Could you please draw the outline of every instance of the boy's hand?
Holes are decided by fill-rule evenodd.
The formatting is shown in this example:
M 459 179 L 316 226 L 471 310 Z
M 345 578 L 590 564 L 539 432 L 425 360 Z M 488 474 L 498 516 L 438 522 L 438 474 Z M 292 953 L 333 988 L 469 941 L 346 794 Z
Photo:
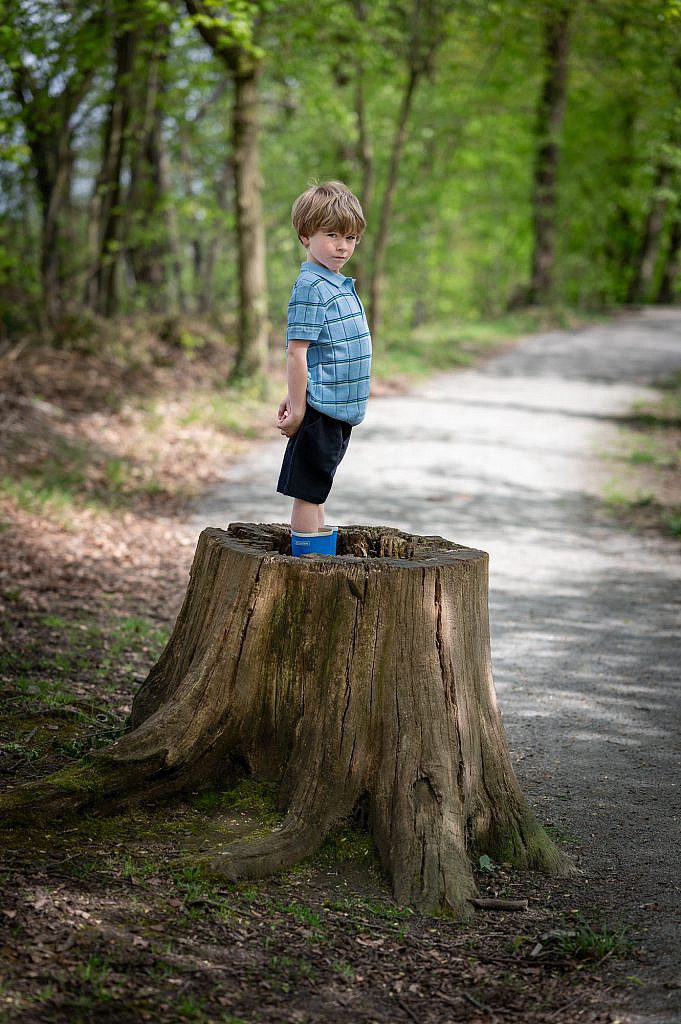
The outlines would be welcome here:
M 305 409 L 301 410 L 293 410 L 291 404 L 289 394 L 281 403 L 278 410 L 277 425 L 282 435 L 291 438 L 298 430 L 304 417 Z
M 303 420 L 307 403 L 306 397 L 308 373 L 307 358 L 308 341 L 294 339 L 289 342 L 287 352 L 287 383 L 288 389 L 286 397 L 279 406 L 277 424 L 281 434 L 290 438 L 297 432 Z

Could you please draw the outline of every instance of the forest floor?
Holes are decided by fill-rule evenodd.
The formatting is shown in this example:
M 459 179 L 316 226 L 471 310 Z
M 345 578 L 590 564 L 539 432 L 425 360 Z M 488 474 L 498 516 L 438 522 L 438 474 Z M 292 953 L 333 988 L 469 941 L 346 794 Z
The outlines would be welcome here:
M 0 1021 L 17 1022 L 263 1022 L 378 1022 L 560 1022 L 673 1021 L 674 1017 L 629 1015 L 621 1008 L 641 986 L 648 955 L 626 915 L 617 911 L 618 893 L 598 891 L 583 878 L 554 880 L 483 862 L 476 871 L 481 893 L 528 899 L 526 912 L 481 912 L 468 924 L 421 918 L 392 901 L 365 836 L 349 828 L 328 840 L 316 858 L 279 877 L 256 883 L 217 886 L 180 863 L 179 855 L 211 836 L 275 821 L 271 792 L 247 781 L 230 792 L 190 794 L 171 805 L 37 829 L 31 825 L 2 838 Z M 3 630 L 0 652 L 0 767 L 6 788 L 68 764 L 119 735 L 136 690 L 163 647 L 183 595 L 196 537 L 187 512 L 206 488 L 216 490 L 226 463 L 238 463 L 272 433 L 273 398 L 220 388 L 224 354 L 218 345 L 175 344 L 153 340 L 141 362 L 91 353 L 13 348 L 0 359 L 0 478 L 0 595 Z M 602 453 L 603 467 L 615 460 L 619 476 L 603 494 L 625 529 L 672 537 L 678 533 L 681 486 L 677 470 L 680 423 L 677 388 L 649 389 L 645 400 L 618 423 L 617 449 Z M 398 372 L 378 385 L 384 393 L 404 391 L 406 379 Z M 553 832 L 570 845 L 563 822 Z M 579 864 L 582 855 L 578 843 L 570 849 Z

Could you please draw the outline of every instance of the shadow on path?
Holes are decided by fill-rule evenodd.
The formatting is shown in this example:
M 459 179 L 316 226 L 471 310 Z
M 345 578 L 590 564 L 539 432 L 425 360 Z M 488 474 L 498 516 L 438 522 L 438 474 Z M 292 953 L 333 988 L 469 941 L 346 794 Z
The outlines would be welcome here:
M 611 915 L 608 924 L 629 923 L 642 947 L 645 967 L 638 1020 L 651 1024 L 681 1020 L 681 976 L 679 972 L 680 900 L 677 859 L 681 843 L 679 792 L 681 759 L 679 683 L 679 544 L 632 533 L 617 525 L 601 511 L 602 463 L 596 454 L 614 440 L 618 424 L 626 420 L 635 401 L 650 397 L 653 383 L 681 369 L 681 310 L 649 310 L 575 332 L 555 332 L 531 338 L 482 367 L 437 378 L 412 394 L 372 401 L 366 423 L 356 430 L 328 506 L 331 522 L 379 523 L 422 534 L 437 534 L 490 552 L 490 602 L 495 680 L 520 780 L 543 821 L 554 825 L 578 853 L 588 893 Z M 286 521 L 289 501 L 273 493 L 284 443 L 274 442 L 228 472 L 223 483 L 206 497 L 192 524 L 198 528 L 236 520 Z

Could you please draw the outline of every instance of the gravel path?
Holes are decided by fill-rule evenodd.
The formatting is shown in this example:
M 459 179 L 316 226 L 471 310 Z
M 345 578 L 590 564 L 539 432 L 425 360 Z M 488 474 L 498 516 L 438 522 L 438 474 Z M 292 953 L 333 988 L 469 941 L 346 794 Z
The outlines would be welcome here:
M 553 332 L 530 338 L 482 367 L 438 377 L 411 394 L 372 401 L 366 421 L 354 434 L 327 508 L 329 523 L 379 523 L 422 534 L 436 534 L 490 552 L 490 601 L 495 681 L 520 782 L 542 821 L 553 824 L 584 870 L 584 885 L 607 910 L 609 925 L 627 922 L 643 952 L 643 963 L 633 968 L 641 979 L 638 1010 L 620 1019 L 649 1024 L 681 1022 L 681 885 L 677 868 L 681 854 L 680 801 L 679 605 L 681 569 L 678 543 L 622 529 L 601 511 L 599 498 L 608 469 L 598 454 L 614 439 L 619 421 L 637 399 L 648 397 L 653 382 L 681 368 L 681 310 L 653 309 L 573 332 Z M 280 437 L 230 469 L 223 483 L 206 496 L 191 526 L 223 525 L 231 521 L 286 521 L 290 503 L 274 493 L 284 442 Z

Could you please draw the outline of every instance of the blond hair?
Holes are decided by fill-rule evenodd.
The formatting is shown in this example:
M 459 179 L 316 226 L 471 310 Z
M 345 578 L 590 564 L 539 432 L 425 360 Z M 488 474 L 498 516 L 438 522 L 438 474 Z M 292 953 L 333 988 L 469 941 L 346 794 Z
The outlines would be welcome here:
M 291 213 L 292 224 L 298 235 L 308 238 L 321 230 L 333 230 L 346 233 L 354 233 L 360 238 L 366 227 L 366 223 L 360 203 L 356 196 L 341 181 L 329 181 L 324 183 L 312 185 L 294 201 Z

